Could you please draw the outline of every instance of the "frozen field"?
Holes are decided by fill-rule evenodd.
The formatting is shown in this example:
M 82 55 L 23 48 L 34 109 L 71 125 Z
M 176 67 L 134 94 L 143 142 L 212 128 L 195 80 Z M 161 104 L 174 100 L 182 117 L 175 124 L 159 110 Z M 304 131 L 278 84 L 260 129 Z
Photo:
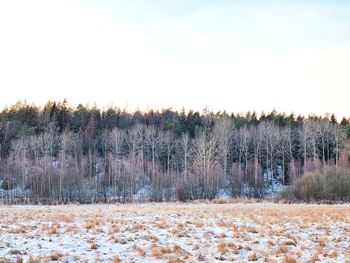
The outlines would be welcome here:
M 0 206 L 0 262 L 48 262 L 52 261 L 73 262 L 211 262 L 231 261 L 244 262 L 250 261 L 266 262 L 350 262 L 350 205 L 331 206 L 319 205 L 238 204 L 185 204 L 163 203 L 158 204 L 94 205 L 42 206 Z

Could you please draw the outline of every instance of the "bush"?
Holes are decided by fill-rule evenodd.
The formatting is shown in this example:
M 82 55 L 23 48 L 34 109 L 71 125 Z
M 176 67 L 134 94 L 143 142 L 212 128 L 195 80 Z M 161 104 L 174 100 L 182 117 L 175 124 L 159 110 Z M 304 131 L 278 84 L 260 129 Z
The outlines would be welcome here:
M 177 197 L 178 200 L 182 202 L 186 202 L 188 198 L 188 191 L 186 186 L 182 185 L 178 185 L 176 189 Z
M 281 198 L 292 201 L 308 201 L 306 202 L 315 201 L 327 200 L 332 201 L 350 201 L 350 170 L 337 170 L 334 168 L 328 169 L 322 172 L 306 174 L 298 180 L 292 185 L 286 189 L 281 193 Z

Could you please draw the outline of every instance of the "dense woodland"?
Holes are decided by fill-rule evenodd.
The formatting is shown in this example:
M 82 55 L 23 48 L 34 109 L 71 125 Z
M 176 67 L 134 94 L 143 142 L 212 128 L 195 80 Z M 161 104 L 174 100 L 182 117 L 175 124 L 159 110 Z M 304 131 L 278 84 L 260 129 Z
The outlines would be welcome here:
M 309 172 L 319 171 L 328 167 L 347 169 L 349 160 L 350 119 L 343 119 L 338 123 L 334 115 L 320 116 L 302 116 L 288 115 L 274 111 L 267 114 L 263 113 L 229 114 L 225 112 L 212 112 L 205 109 L 202 113 L 183 110 L 179 112 L 168 109 L 160 111 L 131 112 L 115 107 L 102 110 L 94 106 L 79 105 L 73 108 L 66 102 L 49 102 L 43 107 L 20 102 L 2 110 L 0 115 L 0 198 L 6 202 L 40 202 L 45 203 L 129 201 L 138 198 L 147 198 L 154 201 L 173 200 L 213 199 L 224 193 L 230 196 L 242 196 L 263 197 L 276 191 L 282 185 L 287 185 Z

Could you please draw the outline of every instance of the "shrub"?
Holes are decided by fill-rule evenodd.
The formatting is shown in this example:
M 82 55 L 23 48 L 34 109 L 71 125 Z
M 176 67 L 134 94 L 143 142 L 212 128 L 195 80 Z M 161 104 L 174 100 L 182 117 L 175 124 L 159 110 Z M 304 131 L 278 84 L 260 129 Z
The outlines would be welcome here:
M 177 197 L 178 200 L 182 202 L 186 202 L 186 201 L 188 198 L 188 191 L 186 186 L 184 185 L 178 185 L 176 189 Z
M 293 201 L 320 201 L 324 200 L 333 201 L 346 201 L 350 200 L 350 170 L 336 170 L 335 168 L 331 168 L 317 173 L 310 173 L 305 175 L 299 179 L 294 182 L 294 184 L 284 190 L 281 194 L 282 199 Z

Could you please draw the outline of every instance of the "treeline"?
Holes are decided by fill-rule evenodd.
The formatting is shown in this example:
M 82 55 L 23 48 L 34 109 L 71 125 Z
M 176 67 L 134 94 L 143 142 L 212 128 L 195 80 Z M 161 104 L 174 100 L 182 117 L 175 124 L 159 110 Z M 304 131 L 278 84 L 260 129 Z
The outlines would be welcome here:
M 0 197 L 7 202 L 70 202 L 129 201 L 135 198 L 145 198 L 157 201 L 167 200 L 212 199 L 224 193 L 231 196 L 244 196 L 262 197 L 275 191 L 282 185 L 287 185 L 307 172 L 318 171 L 330 166 L 348 168 L 349 154 L 350 120 L 345 118 L 338 124 L 334 115 L 324 116 L 300 116 L 288 115 L 274 111 L 259 116 L 255 113 L 238 114 L 216 113 L 206 110 L 202 113 L 183 110 L 179 112 L 168 109 L 160 111 L 135 112 L 131 113 L 119 108 L 113 107 L 103 110 L 96 107 L 79 105 L 73 109 L 67 102 L 49 102 L 43 108 L 19 102 L 0 112 Z

